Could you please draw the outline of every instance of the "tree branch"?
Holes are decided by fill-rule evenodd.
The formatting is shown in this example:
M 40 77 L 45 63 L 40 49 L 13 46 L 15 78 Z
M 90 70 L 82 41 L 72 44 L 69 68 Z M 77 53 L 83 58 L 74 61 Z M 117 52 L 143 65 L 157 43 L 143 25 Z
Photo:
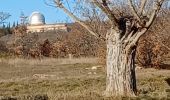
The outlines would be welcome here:
M 141 0 L 141 3 L 139 11 L 139 16 L 141 16 L 143 14 L 144 8 L 146 4 L 147 0 Z
M 76 21 L 74 22 L 77 22 L 82 26 L 89 31 L 89 33 L 98 38 L 100 37 L 94 32 L 83 22 L 77 17 L 67 9 L 66 8 L 62 3 L 60 0 L 56 0 L 54 1 L 58 8 L 59 7 L 61 9 L 69 16 L 74 20 Z
M 55 8 L 57 7 L 53 4 L 51 4 L 45 0 L 44 1 L 44 3 L 48 6 L 50 6 Z
M 137 11 L 136 11 L 134 6 L 133 5 L 132 0 L 128 0 L 128 4 L 133 14 L 138 21 L 141 22 L 141 20 L 138 14 L 137 15 Z
M 1 24 L 12 15 L 8 14 L 10 13 L 0 12 L 0 24 Z
M 129 32 L 131 33 L 127 33 L 122 37 L 121 42 L 124 42 L 122 41 L 126 42 L 130 39 L 134 31 Z
M 129 39 L 132 41 L 129 46 L 131 47 L 135 45 L 136 45 L 137 42 L 141 36 L 145 33 L 147 32 L 145 31 L 149 30 L 147 28 L 143 28 L 140 32 L 138 32 L 133 36 Z
M 150 17 L 148 22 L 147 22 L 145 27 L 149 28 L 153 22 L 157 15 L 164 1 L 165 0 L 157 0 L 152 12 L 151 16 Z
M 146 28 L 144 28 L 138 32 L 133 36 L 129 39 L 133 42 L 130 43 L 130 47 L 136 45 L 137 42 L 141 36 L 145 33 L 146 33 L 146 32 L 149 28 L 155 19 L 157 14 L 158 14 L 159 11 L 164 1 L 165 0 L 157 0 L 156 4 L 153 9 L 154 9 L 154 10 L 150 17 L 148 22 L 146 24 Z
M 93 3 L 105 13 L 108 17 L 112 23 L 113 24 L 117 26 L 118 26 L 118 21 L 114 14 L 110 9 L 108 6 L 107 2 L 106 1 L 108 0 L 102 0 L 102 3 L 98 2 L 97 0 L 93 0 Z

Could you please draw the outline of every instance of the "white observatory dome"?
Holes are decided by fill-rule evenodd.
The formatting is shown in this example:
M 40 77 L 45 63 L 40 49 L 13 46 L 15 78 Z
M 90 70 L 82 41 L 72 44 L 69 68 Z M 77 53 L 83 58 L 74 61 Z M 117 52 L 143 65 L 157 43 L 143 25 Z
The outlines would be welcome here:
M 40 25 L 45 24 L 45 19 L 44 15 L 39 12 L 33 12 L 29 18 L 29 24 L 32 25 Z

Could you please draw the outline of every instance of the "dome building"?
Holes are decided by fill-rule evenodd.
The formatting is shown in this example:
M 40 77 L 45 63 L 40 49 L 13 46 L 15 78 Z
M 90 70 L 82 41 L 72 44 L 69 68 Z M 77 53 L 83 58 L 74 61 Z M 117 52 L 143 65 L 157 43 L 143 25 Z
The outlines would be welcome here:
M 30 15 L 29 20 L 29 24 L 32 25 L 41 25 L 45 24 L 45 19 L 44 15 L 38 12 L 34 12 Z
M 47 24 L 45 23 L 45 19 L 44 15 L 39 12 L 34 12 L 30 15 L 29 20 L 29 22 L 27 26 L 27 30 L 28 34 L 30 31 L 31 33 L 34 32 L 41 32 L 52 31 L 57 30 L 68 31 L 67 26 L 65 23 L 62 23 L 58 24 L 60 23 L 54 24 Z

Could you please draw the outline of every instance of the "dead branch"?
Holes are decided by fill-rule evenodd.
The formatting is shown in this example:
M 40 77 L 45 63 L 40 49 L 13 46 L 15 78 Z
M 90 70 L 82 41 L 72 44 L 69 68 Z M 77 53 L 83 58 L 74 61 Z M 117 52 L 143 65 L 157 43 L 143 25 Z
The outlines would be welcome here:
M 136 11 L 134 6 L 132 2 L 132 0 L 128 0 L 128 4 L 133 14 L 140 23 L 141 20 L 138 14 L 137 15 L 137 11 Z
M 108 17 L 112 23 L 113 24 L 116 26 L 118 26 L 118 21 L 116 17 L 115 16 L 115 15 L 108 6 L 107 2 L 106 1 L 108 0 L 102 0 L 102 3 L 98 2 L 97 0 L 93 0 L 93 3 L 105 13 Z
M 3 12 L 0 12 L 0 24 L 5 23 L 3 22 L 11 16 L 11 15 L 7 13 Z
M 156 4 L 153 9 L 154 9 L 154 10 L 150 17 L 148 22 L 146 24 L 146 28 L 144 28 L 139 32 L 135 35 L 131 37 L 131 40 L 133 40 L 130 45 L 131 46 L 136 45 L 136 43 L 143 34 L 146 33 L 146 32 L 149 28 L 153 22 L 156 17 L 156 16 L 158 13 L 161 7 L 164 0 L 157 0 Z
M 143 14 L 144 8 L 146 4 L 147 0 L 141 0 L 141 3 L 139 11 L 139 16 L 141 16 Z
M 90 26 L 88 26 L 77 17 L 66 8 L 60 0 L 56 0 L 54 1 L 58 8 L 59 7 L 61 9 L 69 16 L 74 20 L 76 21 L 74 22 L 77 22 L 81 25 L 86 29 L 88 30 L 90 34 L 91 34 L 97 38 L 99 38 L 99 36 L 88 27 Z
M 132 41 L 129 46 L 131 47 L 136 45 L 137 42 L 141 36 L 145 33 L 147 33 L 145 32 L 149 29 L 145 28 L 143 29 L 139 32 L 130 38 L 131 42 Z
M 156 17 L 156 16 L 158 13 L 164 1 L 165 0 L 157 0 L 154 7 L 153 6 L 153 10 L 148 22 L 146 23 L 146 27 L 149 28 L 153 22 Z

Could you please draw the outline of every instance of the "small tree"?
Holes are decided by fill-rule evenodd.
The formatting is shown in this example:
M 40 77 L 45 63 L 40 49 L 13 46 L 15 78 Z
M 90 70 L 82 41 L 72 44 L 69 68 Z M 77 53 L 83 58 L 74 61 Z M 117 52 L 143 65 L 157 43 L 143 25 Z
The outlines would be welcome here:
M 137 90 L 136 84 L 135 67 L 135 57 L 137 44 L 140 37 L 144 34 L 145 34 L 152 24 L 158 13 L 164 1 L 165 0 L 154 0 L 149 3 L 148 0 L 135 0 L 136 2 L 135 4 L 133 0 L 127 0 L 127 2 L 124 0 L 121 2 L 121 0 L 118 1 L 114 0 L 73 0 L 75 1 L 70 0 L 70 4 L 68 7 L 69 1 L 67 0 L 53 0 L 57 8 L 58 8 L 62 9 L 65 13 L 82 26 L 89 31 L 89 33 L 96 37 L 96 38 L 100 38 L 100 35 L 95 32 L 86 24 L 86 20 L 84 20 L 83 21 L 84 17 L 79 17 L 81 12 L 82 14 L 84 10 L 81 10 L 75 14 L 70 10 L 74 9 L 69 7 L 74 6 L 74 4 L 77 4 L 76 8 L 77 7 L 82 8 L 93 9 L 97 11 L 98 12 L 103 12 L 108 18 L 110 22 L 111 26 L 107 33 L 106 37 L 107 53 L 106 61 L 107 69 L 106 84 L 106 88 L 105 95 L 109 96 L 113 95 L 118 96 L 118 95 L 125 96 L 133 96 L 136 94 Z M 120 5 L 119 7 L 120 2 L 125 4 L 124 5 L 129 11 L 130 9 L 128 17 L 125 13 L 124 10 L 120 10 Z M 118 15 L 116 14 L 116 10 L 121 13 Z M 152 5 L 147 6 L 147 3 Z M 75 2 L 72 5 L 71 2 Z M 115 4 L 119 4 L 116 7 Z M 87 6 L 90 5 L 92 6 Z

